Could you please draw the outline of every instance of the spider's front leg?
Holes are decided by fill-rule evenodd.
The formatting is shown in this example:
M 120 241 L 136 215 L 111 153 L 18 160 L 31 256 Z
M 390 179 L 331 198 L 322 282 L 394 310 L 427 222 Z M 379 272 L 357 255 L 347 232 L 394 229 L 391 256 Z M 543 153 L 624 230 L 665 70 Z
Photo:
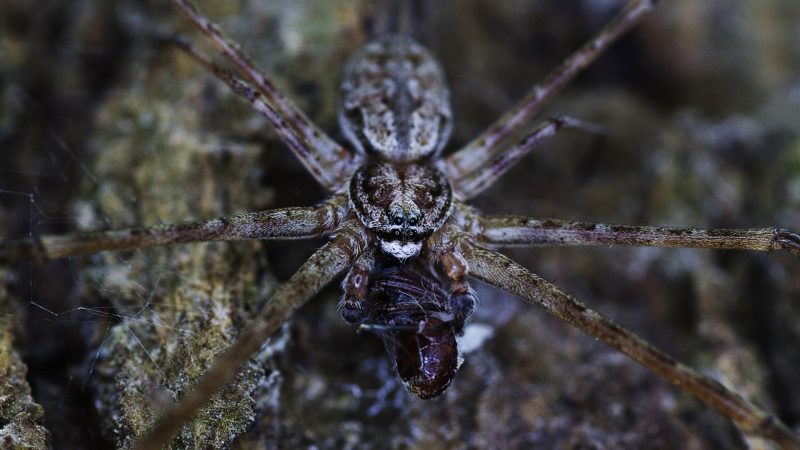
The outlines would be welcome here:
M 783 449 L 800 449 L 800 437 L 774 416 L 764 412 L 721 384 L 687 367 L 649 344 L 632 332 L 618 325 L 562 291 L 558 287 L 535 275 L 505 256 L 474 245 L 468 245 L 462 250 L 470 268 L 471 275 L 492 285 L 518 296 L 531 303 L 541 307 L 546 311 L 610 345 L 661 377 L 691 394 L 731 419 L 746 433 L 762 436 L 775 442 Z
M 181 9 L 202 32 L 208 36 L 215 47 L 255 85 L 255 90 L 226 70 L 218 66 L 191 46 L 187 41 L 180 40 L 178 44 L 192 56 L 210 69 L 218 77 L 227 84 L 239 95 L 247 99 L 257 111 L 267 118 L 280 136 L 310 173 L 325 187 L 330 191 L 335 191 L 345 183 L 354 169 L 353 157 L 347 150 L 338 144 L 317 126 L 263 74 L 237 44 L 224 36 L 217 25 L 207 19 L 189 0 L 173 0 L 176 6 Z
M 0 264 L 24 259 L 51 260 L 70 256 L 91 254 L 106 251 L 120 251 L 152 246 L 198 242 L 273 239 L 307 239 L 330 233 L 341 225 L 347 213 L 347 202 L 344 196 L 339 195 L 317 207 L 295 207 L 220 217 L 215 219 L 119 230 L 33 237 L 0 242 Z
M 502 152 L 508 139 L 521 135 L 531 118 L 540 111 L 544 103 L 555 95 L 570 81 L 610 47 L 617 39 L 640 20 L 648 12 L 653 8 L 657 0 L 630 0 L 618 15 L 585 44 L 547 75 L 544 81 L 532 88 L 531 92 L 490 126 L 480 135 L 464 147 L 448 157 L 442 167 L 443 171 L 457 184 L 461 178 L 467 177 L 473 172 L 489 164 Z

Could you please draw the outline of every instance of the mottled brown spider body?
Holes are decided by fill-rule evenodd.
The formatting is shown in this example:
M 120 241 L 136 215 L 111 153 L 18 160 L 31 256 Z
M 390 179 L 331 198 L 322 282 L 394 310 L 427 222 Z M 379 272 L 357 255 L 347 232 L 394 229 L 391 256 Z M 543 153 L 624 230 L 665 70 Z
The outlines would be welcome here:
M 376 155 L 385 160 L 397 162 L 410 162 L 435 156 L 445 147 L 452 128 L 452 114 L 449 102 L 449 93 L 440 65 L 429 51 L 408 37 L 399 35 L 387 35 L 367 44 L 354 54 L 346 66 L 342 83 L 342 101 L 339 117 L 340 126 L 358 154 Z
M 349 185 L 349 202 L 358 219 L 378 240 L 382 251 L 400 260 L 405 260 L 417 255 L 422 248 L 424 240 L 443 225 L 452 208 L 452 190 L 445 175 L 426 162 L 437 155 L 447 143 L 452 125 L 452 115 L 449 102 L 449 94 L 441 67 L 429 51 L 408 37 L 399 35 L 387 35 L 367 44 L 353 55 L 346 66 L 342 83 L 342 103 L 340 107 L 339 122 L 343 132 L 364 164 L 354 175 Z
M 380 243 L 381 251 L 400 260 L 406 260 L 415 256 L 421 251 L 424 241 L 443 225 L 450 215 L 453 204 L 452 191 L 447 179 L 438 169 L 427 164 L 383 162 L 378 162 L 365 165 L 354 174 L 349 187 L 349 203 L 359 221 Z
M 800 437 L 783 423 L 714 380 L 687 367 L 524 267 L 491 249 L 510 246 L 602 245 L 767 250 L 785 249 L 800 255 L 800 236 L 779 228 L 716 230 L 637 226 L 618 226 L 501 215 L 484 215 L 464 203 L 492 185 L 511 167 L 562 127 L 584 126 L 573 118 L 550 118 L 531 130 L 528 123 L 547 101 L 653 7 L 655 0 L 632 0 L 599 33 L 554 70 L 522 100 L 467 145 L 442 158 L 440 154 L 449 136 L 452 116 L 443 74 L 430 53 L 406 37 L 390 36 L 366 45 L 346 66 L 340 124 L 353 147 L 351 151 L 330 138 L 264 76 L 241 50 L 187 0 L 172 0 L 237 70 L 238 75 L 218 64 L 180 37 L 175 43 L 210 70 L 268 120 L 292 152 L 332 197 L 322 205 L 261 211 L 196 222 L 73 235 L 36 237 L 0 243 L 0 262 L 26 258 L 49 259 L 96 252 L 200 241 L 330 237 L 271 298 L 254 320 L 198 383 L 154 422 L 152 431 L 140 440 L 137 448 L 157 448 L 168 442 L 185 421 L 237 374 L 240 367 L 306 302 L 339 276 L 346 273 L 340 311 L 348 322 L 388 332 L 384 335 L 400 376 L 412 392 L 425 398 L 440 394 L 448 386 L 459 363 L 456 339 L 476 301 L 468 283 L 469 276 L 516 295 L 600 340 L 732 419 L 742 431 L 771 439 L 783 448 L 800 448 Z M 436 268 L 450 285 L 448 291 L 430 267 Z

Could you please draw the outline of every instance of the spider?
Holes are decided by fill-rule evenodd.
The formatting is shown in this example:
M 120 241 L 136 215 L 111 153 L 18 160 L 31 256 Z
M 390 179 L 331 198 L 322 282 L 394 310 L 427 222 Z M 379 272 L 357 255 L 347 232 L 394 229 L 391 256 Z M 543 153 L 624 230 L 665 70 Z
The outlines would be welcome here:
M 631 1 L 617 19 L 561 66 L 527 98 L 472 143 L 448 157 L 439 157 L 452 124 L 443 78 L 430 54 L 412 41 L 398 36 L 370 43 L 351 63 L 345 82 L 341 125 L 356 153 L 351 154 L 325 136 L 270 84 L 237 49 L 187 2 L 175 1 L 248 79 L 243 82 L 184 42 L 180 44 L 272 122 L 281 136 L 318 181 L 332 192 L 333 198 L 318 208 L 294 208 L 249 214 L 171 226 L 67 236 L 44 236 L 33 240 L 5 243 L 2 254 L 8 259 L 27 257 L 49 259 L 72 255 L 182 242 L 217 240 L 298 238 L 332 234 L 332 240 L 313 255 L 274 297 L 249 331 L 173 413 L 167 413 L 145 446 L 165 440 L 173 429 L 227 379 L 297 308 L 338 275 L 348 271 L 341 309 L 348 322 L 361 322 L 362 311 L 371 312 L 362 289 L 373 274 L 372 263 L 376 256 L 441 265 L 451 282 L 449 308 L 458 329 L 462 326 L 475 301 L 465 277 L 471 276 L 517 294 L 603 340 L 728 415 L 746 431 L 768 436 L 786 447 L 797 446 L 797 438 L 780 423 L 771 419 L 716 383 L 675 362 L 547 282 L 486 247 L 509 245 L 644 245 L 674 247 L 737 248 L 766 251 L 783 247 L 797 253 L 798 236 L 783 230 L 700 230 L 613 226 L 501 216 L 484 216 L 463 203 L 486 189 L 512 165 L 562 126 L 583 126 L 568 118 L 549 119 L 516 145 L 505 146 L 504 138 L 517 133 L 547 99 L 651 8 L 651 2 Z M 362 73 L 382 58 L 388 67 L 404 56 L 413 62 L 411 73 L 395 77 L 410 77 L 408 102 L 420 105 L 400 107 L 399 99 L 383 97 L 396 80 L 378 77 L 378 83 Z

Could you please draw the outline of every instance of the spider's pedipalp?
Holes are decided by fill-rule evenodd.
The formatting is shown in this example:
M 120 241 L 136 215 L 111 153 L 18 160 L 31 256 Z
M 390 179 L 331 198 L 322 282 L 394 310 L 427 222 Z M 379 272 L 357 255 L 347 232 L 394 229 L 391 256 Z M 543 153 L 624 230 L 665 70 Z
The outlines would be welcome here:
M 461 334 L 468 319 L 473 312 L 478 300 L 477 295 L 469 285 L 467 279 L 469 266 L 461 252 L 457 250 L 450 250 L 442 254 L 439 258 L 444 269 L 445 273 L 451 282 L 448 300 L 449 307 L 453 314 L 456 327 L 457 333 Z
M 219 358 L 213 367 L 183 399 L 163 414 L 147 436 L 137 442 L 135 449 L 161 448 L 172 438 L 184 422 L 188 419 L 232 378 L 250 356 L 259 349 L 274 332 L 291 317 L 294 312 L 337 276 L 348 269 L 351 265 L 366 248 L 367 243 L 359 226 L 353 223 L 347 223 L 339 230 L 333 239 L 313 254 L 277 292 L 254 319 L 249 328 Z
M 367 295 L 370 282 L 369 274 L 375 264 L 373 252 L 364 252 L 353 265 L 342 283 L 343 295 L 338 304 L 337 308 L 340 314 L 345 321 L 351 324 L 359 324 L 364 318 L 364 302 L 367 298 Z
M 506 291 L 542 308 L 549 313 L 565 321 L 618 350 L 664 379 L 693 395 L 732 420 L 746 433 L 762 436 L 774 441 L 784 449 L 800 449 L 800 437 L 775 417 L 760 410 L 737 394 L 716 381 L 695 371 L 652 346 L 632 332 L 616 324 L 603 315 L 591 309 L 554 285 L 532 273 L 512 260 L 500 254 L 475 246 L 470 246 L 464 253 L 470 267 L 470 274 L 474 277 Z
M 292 102 L 270 82 L 236 44 L 224 36 L 217 26 L 201 14 L 197 8 L 188 0 L 173 0 L 176 6 L 182 10 L 203 33 L 207 35 L 218 50 L 244 73 L 245 77 L 254 83 L 263 106 L 257 108 L 272 124 L 279 135 L 318 182 L 331 191 L 336 191 L 347 181 L 354 167 L 352 155 L 320 129 Z M 219 69 L 205 57 L 184 41 L 180 46 L 213 70 L 215 74 L 226 82 L 241 96 L 244 90 L 234 87 L 224 69 Z M 245 97 L 255 106 L 253 93 Z
M 0 264 L 22 259 L 52 260 L 69 256 L 89 254 L 107 251 L 120 251 L 159 245 L 213 241 L 226 241 L 272 239 L 304 239 L 317 237 L 334 231 L 344 221 L 348 205 L 345 197 L 340 195 L 317 207 L 295 207 L 226 216 L 214 219 L 119 230 L 24 238 L 0 243 Z

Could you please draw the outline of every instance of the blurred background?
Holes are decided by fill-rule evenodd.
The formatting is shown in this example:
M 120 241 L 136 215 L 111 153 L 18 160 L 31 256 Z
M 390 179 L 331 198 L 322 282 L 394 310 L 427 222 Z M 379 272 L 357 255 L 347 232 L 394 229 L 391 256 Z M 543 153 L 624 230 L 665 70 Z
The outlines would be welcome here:
M 178 30 L 206 48 L 206 42 L 166 0 L 4 0 L 0 5 L 0 238 L 146 225 L 322 201 L 324 194 L 262 119 L 222 84 L 160 38 Z M 708 227 L 800 227 L 800 4 L 793 0 L 667 0 L 558 96 L 540 117 L 566 114 L 604 126 L 603 135 L 567 130 L 533 153 L 473 203 L 484 211 L 613 223 Z M 341 290 L 334 284 L 309 304 L 254 358 L 233 385 L 180 434 L 175 447 L 294 448 L 771 448 L 769 443 L 741 435 L 729 421 L 612 350 L 531 306 L 480 285 L 481 303 L 473 321 L 487 335 L 468 355 L 448 393 L 430 402 L 411 398 L 395 377 L 379 338 L 347 328 L 334 309 Z M 321 242 L 207 244 L 102 255 L 43 264 L 22 263 L 0 270 L 0 435 L 22 448 L 124 448 L 153 421 L 153 407 L 180 395 L 251 318 L 280 281 L 286 279 Z M 717 379 L 795 428 L 800 427 L 800 260 L 785 253 L 653 249 L 557 248 L 508 250 L 508 255 L 689 365 Z M 624 2 L 613 0 L 466 0 L 417 3 L 415 10 L 416 36 L 442 61 L 451 89 L 456 126 L 448 150 L 453 152 L 485 128 L 611 18 Z M 378 6 L 369 1 L 238 0 L 197 2 L 309 116 L 342 142 L 335 119 L 341 69 L 348 55 L 368 40 Z

